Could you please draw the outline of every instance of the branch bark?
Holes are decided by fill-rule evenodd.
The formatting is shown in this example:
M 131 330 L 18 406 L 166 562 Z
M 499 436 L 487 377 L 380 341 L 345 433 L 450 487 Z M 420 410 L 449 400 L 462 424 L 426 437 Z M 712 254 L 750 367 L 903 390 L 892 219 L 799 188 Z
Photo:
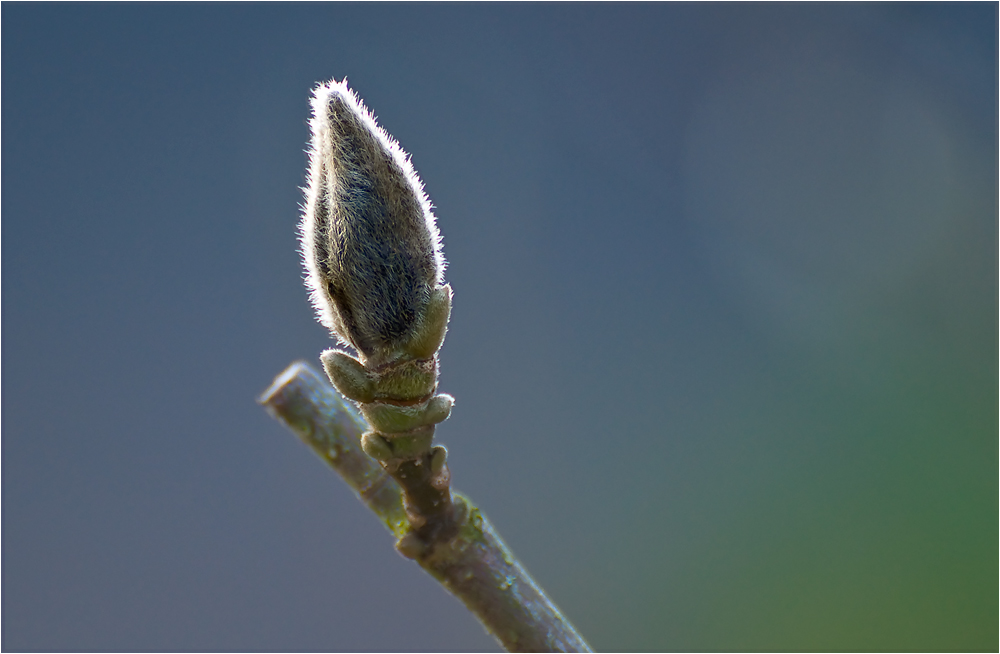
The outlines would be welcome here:
M 279 375 L 259 400 L 271 414 L 288 427 L 342 477 L 361 500 L 399 540 L 396 548 L 405 556 L 412 558 L 462 602 L 507 651 L 515 652 L 591 652 L 589 646 L 508 549 L 488 519 L 469 499 L 454 491 L 447 526 L 430 533 L 411 523 L 404 501 L 404 491 L 393 476 L 400 477 L 399 469 L 390 475 L 382 465 L 363 451 L 359 440 L 368 427 L 355 408 L 342 398 L 317 371 L 304 362 L 295 362 Z M 429 482 L 433 476 L 416 469 L 417 485 Z M 419 532 L 419 543 L 411 537 Z

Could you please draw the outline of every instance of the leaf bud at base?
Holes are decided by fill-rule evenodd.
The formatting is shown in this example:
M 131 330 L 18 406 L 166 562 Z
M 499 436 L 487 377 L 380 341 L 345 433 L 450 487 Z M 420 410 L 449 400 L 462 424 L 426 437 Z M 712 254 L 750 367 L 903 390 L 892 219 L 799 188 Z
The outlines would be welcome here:
M 414 533 L 411 532 L 406 534 L 398 540 L 395 547 L 400 554 L 405 558 L 413 560 L 417 559 L 427 551 L 427 545 Z
M 434 356 L 442 346 L 445 337 L 450 316 L 452 293 L 450 285 L 436 287 L 431 293 L 420 318 L 418 325 L 411 338 L 403 347 L 406 353 L 417 359 L 426 359 Z
M 392 449 L 388 443 L 381 435 L 376 432 L 366 432 L 361 439 L 361 445 L 364 452 L 376 460 L 383 461 L 390 459 L 393 455 Z
M 440 423 L 449 417 L 454 400 L 451 396 L 442 394 L 433 397 L 424 403 L 405 406 L 376 402 L 362 404 L 360 408 L 362 414 L 371 426 L 377 431 L 387 433 L 396 433 L 409 431 L 418 427 Z
M 342 351 L 332 349 L 323 352 L 320 358 L 327 376 L 340 393 L 349 399 L 359 402 L 372 402 L 375 397 L 375 383 L 371 378 L 361 362 Z

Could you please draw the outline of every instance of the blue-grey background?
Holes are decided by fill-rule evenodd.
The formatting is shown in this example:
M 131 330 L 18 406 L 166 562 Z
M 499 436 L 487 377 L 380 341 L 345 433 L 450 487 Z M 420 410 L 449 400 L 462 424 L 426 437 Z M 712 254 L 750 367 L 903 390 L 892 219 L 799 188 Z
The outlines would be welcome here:
M 316 81 L 345 77 L 410 153 L 436 207 L 456 296 L 451 330 L 443 350 L 441 388 L 458 398 L 453 416 L 437 433 L 449 448 L 455 484 L 479 503 L 532 572 L 596 648 L 608 650 L 995 650 L 998 645 L 997 5 L 600 5 L 248 5 L 4 4 L 2 10 L 3 650 L 489 650 L 497 648 L 465 610 L 423 572 L 394 553 L 390 536 L 311 453 L 253 402 L 275 375 L 296 358 L 315 360 L 331 339 L 313 319 L 301 281 L 295 232 L 305 166 L 309 90 Z

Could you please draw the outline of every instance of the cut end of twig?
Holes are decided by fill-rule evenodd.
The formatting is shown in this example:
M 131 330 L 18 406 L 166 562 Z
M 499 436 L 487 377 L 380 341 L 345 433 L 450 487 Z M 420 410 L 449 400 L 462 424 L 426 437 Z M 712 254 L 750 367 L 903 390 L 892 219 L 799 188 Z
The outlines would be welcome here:
M 266 406 L 274 401 L 275 397 L 288 382 L 302 374 L 309 369 L 309 365 L 304 361 L 295 361 L 282 371 L 267 388 L 257 399 L 257 404 L 262 404 Z
M 273 408 L 275 404 L 282 401 L 283 396 L 282 392 L 285 387 L 294 380 L 305 375 L 310 375 L 317 376 L 313 372 L 311 368 L 306 362 L 300 360 L 292 363 L 281 373 L 277 376 L 269 387 L 257 398 L 257 402 L 267 408 L 273 413 Z

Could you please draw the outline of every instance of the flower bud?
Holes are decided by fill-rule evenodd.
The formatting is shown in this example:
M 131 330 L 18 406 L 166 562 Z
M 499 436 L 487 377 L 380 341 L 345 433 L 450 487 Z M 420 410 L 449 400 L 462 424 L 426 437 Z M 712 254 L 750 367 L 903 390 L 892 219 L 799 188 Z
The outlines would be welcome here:
M 322 84 L 313 91 L 310 160 L 304 215 L 299 229 L 310 297 L 322 323 L 366 359 L 384 362 L 401 356 L 407 343 L 424 341 L 417 332 L 424 324 L 429 300 L 442 283 L 445 264 L 432 208 L 411 162 L 395 140 L 377 125 L 374 118 L 343 80 Z

